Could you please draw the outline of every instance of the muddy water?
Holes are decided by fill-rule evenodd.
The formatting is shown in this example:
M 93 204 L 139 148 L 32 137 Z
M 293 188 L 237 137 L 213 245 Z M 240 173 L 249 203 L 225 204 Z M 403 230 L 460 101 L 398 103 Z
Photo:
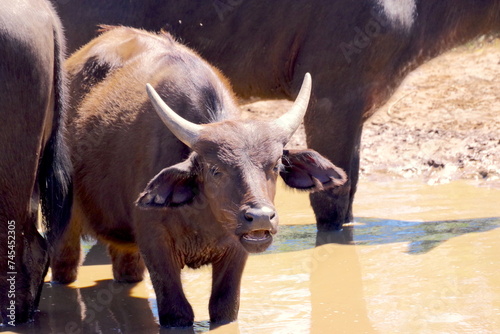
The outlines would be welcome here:
M 361 183 L 356 200 L 355 222 L 340 232 L 317 234 L 306 194 L 280 190 L 276 201 L 281 219 L 279 237 L 266 253 L 250 257 L 243 277 L 239 321 L 212 331 L 218 333 L 441 333 L 446 332 L 491 333 L 500 332 L 500 189 L 478 187 L 462 182 L 433 186 L 405 181 L 386 183 Z M 69 286 L 45 285 L 39 313 L 35 322 L 12 329 L 19 333 L 159 333 L 154 293 L 149 280 L 133 285 L 116 284 L 111 279 L 111 268 L 102 246 L 88 244 L 86 260 L 81 268 L 78 281 Z M 207 306 L 210 290 L 210 267 L 197 270 L 184 270 L 183 277 L 185 291 L 195 310 L 196 321 L 195 328 L 181 333 L 209 331 Z

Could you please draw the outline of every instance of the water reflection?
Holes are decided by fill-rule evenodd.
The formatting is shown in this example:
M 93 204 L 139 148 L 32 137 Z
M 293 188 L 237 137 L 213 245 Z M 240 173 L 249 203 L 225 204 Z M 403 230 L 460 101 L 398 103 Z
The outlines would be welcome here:
M 357 247 L 350 245 L 343 245 L 349 238 L 349 228 L 342 231 L 336 231 L 319 233 L 316 239 L 319 247 L 315 248 L 311 255 L 313 261 L 310 274 L 310 283 L 312 314 L 311 319 L 311 333 L 325 333 L 325 329 L 330 329 L 332 333 L 370 333 L 375 332 L 372 322 L 369 318 L 365 295 L 363 289 L 363 275 Z
M 134 288 L 134 284 L 124 284 L 116 283 L 110 279 L 96 281 L 94 286 L 76 289 L 64 286 L 46 284 L 45 297 L 41 309 L 46 309 L 47 314 L 42 314 L 38 323 L 43 326 L 43 319 L 50 319 L 49 327 L 57 331 L 64 328 L 64 332 L 79 333 L 97 333 L 105 329 L 110 332 L 122 333 L 129 332 L 133 333 L 158 330 L 147 299 L 130 297 L 131 290 Z M 60 314 L 61 304 L 66 309 L 64 313 Z
M 445 189 L 457 193 L 457 185 L 420 190 L 421 194 L 440 194 L 427 205 L 415 196 L 417 186 L 411 186 L 397 194 L 386 186 L 379 186 L 357 201 L 366 208 L 357 212 L 373 214 L 384 208 L 383 215 L 394 219 L 359 218 L 341 231 L 317 233 L 305 194 L 297 193 L 278 198 L 281 221 L 292 225 L 282 225 L 273 246 L 266 253 L 251 256 L 243 275 L 239 321 L 214 330 L 210 329 L 208 310 L 211 276 L 211 267 L 183 271 L 182 277 L 185 292 L 195 312 L 195 327 L 183 331 L 159 329 L 154 291 L 149 280 L 135 284 L 113 283 L 110 263 L 104 246 L 90 242 L 84 243 L 85 260 L 76 282 L 68 286 L 45 284 L 39 311 L 34 322 L 14 328 L 0 328 L 0 332 L 32 333 L 198 333 L 210 331 L 216 333 L 369 333 L 419 332 L 432 333 L 452 332 L 493 333 L 500 328 L 500 227 L 500 218 L 477 218 L 487 214 L 500 216 L 491 203 L 500 200 L 500 192 L 489 189 L 464 188 L 466 195 L 474 194 L 475 204 L 468 207 L 458 205 L 443 194 Z M 440 208 L 439 217 L 448 211 L 448 219 L 431 219 L 431 204 Z M 424 222 L 402 217 L 401 213 L 415 215 L 418 210 L 424 213 L 420 217 Z M 454 217 L 473 217 L 460 220 Z M 376 190 L 383 191 L 375 197 Z
M 478 309 L 479 298 L 472 303 L 469 298 L 492 293 L 494 297 L 488 297 L 495 316 L 500 319 L 499 303 L 490 300 L 500 297 L 500 282 L 488 278 L 487 271 L 496 267 L 491 258 L 483 257 L 482 253 L 487 252 L 491 245 L 473 242 L 475 251 L 465 250 L 462 242 L 455 246 L 453 240 L 492 230 L 500 226 L 500 218 L 418 223 L 375 219 L 358 219 L 358 223 L 339 231 L 316 233 L 314 225 L 283 226 L 273 248 L 261 255 L 251 256 L 243 278 L 240 317 L 239 322 L 217 329 L 215 333 L 263 333 L 286 332 L 293 329 L 297 332 L 324 333 L 326 329 L 333 328 L 335 332 L 378 332 L 383 323 L 392 331 L 396 319 L 381 319 L 381 313 L 386 317 L 396 308 L 405 321 L 405 328 L 419 328 L 423 325 L 422 318 L 436 317 L 435 322 L 440 323 L 464 317 L 462 308 Z M 211 274 L 209 267 L 198 270 L 185 270 L 182 275 L 186 293 L 196 313 L 196 322 L 193 328 L 182 330 L 159 329 L 154 293 L 149 281 L 133 284 L 114 283 L 111 279 L 111 270 L 105 248 L 100 244 L 85 243 L 86 259 L 81 269 L 78 282 L 70 286 L 45 284 L 39 313 L 33 323 L 16 327 L 14 333 L 199 333 L 209 331 L 208 306 Z M 467 269 L 468 264 L 481 260 L 490 261 L 473 274 Z M 435 302 L 432 295 L 438 293 L 441 308 L 455 310 L 443 313 L 441 309 L 428 309 Z M 410 314 L 415 307 L 404 298 L 415 299 L 421 319 Z M 436 248 L 447 255 L 425 256 Z M 432 278 L 436 270 L 442 270 L 444 279 Z M 452 243 L 447 249 L 440 246 L 445 241 Z M 458 309 L 451 307 L 452 302 L 461 305 Z M 478 285 L 484 292 L 475 291 Z M 438 266 L 442 260 L 446 267 Z

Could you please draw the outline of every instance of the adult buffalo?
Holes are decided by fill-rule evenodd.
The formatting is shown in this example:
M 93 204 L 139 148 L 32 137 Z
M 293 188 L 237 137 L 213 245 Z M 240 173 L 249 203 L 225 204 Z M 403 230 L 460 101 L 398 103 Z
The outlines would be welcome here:
M 64 57 L 64 42 L 60 22 L 51 5 L 43 0 L 1 0 L 0 6 L 0 238 L 0 323 L 11 325 L 28 321 L 37 307 L 43 280 L 48 268 L 48 251 L 69 220 L 71 201 L 70 170 L 69 156 L 63 141 L 63 122 L 65 102 L 65 87 L 61 68 Z M 39 199 L 41 199 L 43 219 L 46 225 L 49 245 L 37 230 Z
M 97 24 L 121 24 L 155 30 L 164 28 L 183 40 L 229 77 L 236 93 L 243 97 L 279 98 L 294 99 L 305 71 L 311 73 L 315 81 L 310 106 L 305 121 L 308 146 L 323 154 L 347 172 L 349 180 L 343 187 L 312 194 L 311 199 L 320 231 L 335 229 L 352 219 L 352 205 L 358 177 L 360 140 L 363 122 L 386 102 L 408 73 L 426 61 L 453 47 L 482 34 L 500 30 L 500 0 L 362 0 L 358 1 L 336 0 L 280 0 L 276 1 L 254 0 L 175 1 L 161 0 L 102 1 L 98 0 L 84 0 L 76 2 L 56 1 L 66 28 L 71 49 L 75 49 L 92 38 Z
M 241 120 L 232 93 L 219 73 L 189 49 L 178 43 L 168 34 L 154 35 L 141 30 L 108 27 L 105 32 L 75 53 L 66 62 L 70 85 L 71 98 L 68 121 L 71 156 L 74 167 L 75 200 L 70 226 L 63 240 L 65 244 L 52 264 L 53 280 L 65 283 L 75 280 L 80 253 L 80 234 L 90 234 L 107 244 L 112 261 L 114 278 L 118 281 L 133 282 L 143 279 L 144 264 L 148 269 L 156 293 L 160 323 L 165 326 L 190 326 L 193 321 L 193 311 L 182 291 L 180 272 L 185 265 L 194 268 L 207 264 L 213 265 L 213 281 L 209 309 L 211 322 L 221 323 L 235 320 L 238 312 L 240 279 L 249 252 L 262 252 L 269 246 L 277 230 L 278 218 L 273 203 L 278 174 L 290 187 L 312 191 L 334 188 L 347 181 L 344 172 L 313 150 L 291 151 L 282 149 L 301 122 L 307 108 L 311 87 L 311 78 L 307 73 L 298 97 L 290 111 L 274 121 Z M 148 92 L 153 103 L 149 101 L 145 87 L 149 81 Z

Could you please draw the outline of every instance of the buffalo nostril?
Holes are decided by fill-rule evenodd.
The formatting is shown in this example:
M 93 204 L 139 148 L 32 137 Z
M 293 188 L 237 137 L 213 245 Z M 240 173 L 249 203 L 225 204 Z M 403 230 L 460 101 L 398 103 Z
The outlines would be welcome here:
M 245 211 L 244 217 L 247 222 L 251 222 L 255 219 L 254 218 L 253 214 L 247 211 L 246 213 Z

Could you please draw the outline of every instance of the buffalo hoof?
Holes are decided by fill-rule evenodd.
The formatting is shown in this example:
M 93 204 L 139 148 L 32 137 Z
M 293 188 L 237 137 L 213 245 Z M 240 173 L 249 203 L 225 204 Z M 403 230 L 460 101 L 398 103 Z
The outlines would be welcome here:
M 114 275 L 114 281 L 118 283 L 135 283 L 139 282 L 143 280 L 143 276 L 142 273 L 139 275 L 126 275 L 118 276 Z
M 162 327 L 171 328 L 188 328 L 193 326 L 193 320 L 184 319 L 176 318 L 174 319 L 170 316 L 160 316 L 160 324 Z
M 189 304 L 183 307 L 179 305 L 175 306 L 176 305 L 169 305 L 170 307 L 175 308 L 175 311 L 171 309 L 171 312 L 164 314 L 159 314 L 159 319 L 161 327 L 176 328 L 181 328 L 192 327 L 194 319 L 194 312 Z
M 113 262 L 113 275 L 115 282 L 122 283 L 136 283 L 142 281 L 143 279 L 145 268 L 143 263 L 141 259 L 140 263 L 135 263 L 132 265 L 126 267 L 122 265 L 120 266 Z
M 72 283 L 76 281 L 77 275 L 77 270 L 58 271 L 54 271 L 52 268 L 52 272 L 51 283 L 58 284 L 68 284 Z
M 326 232 L 341 231 L 343 228 L 344 223 L 333 222 L 332 220 L 328 219 L 317 219 L 317 230 L 321 232 Z

